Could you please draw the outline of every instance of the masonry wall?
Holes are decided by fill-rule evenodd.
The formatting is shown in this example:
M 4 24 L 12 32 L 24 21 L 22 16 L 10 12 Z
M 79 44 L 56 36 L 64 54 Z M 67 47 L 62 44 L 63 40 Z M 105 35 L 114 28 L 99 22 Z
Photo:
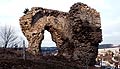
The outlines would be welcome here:
M 29 49 L 28 47 L 27 51 L 33 54 L 34 55 L 39 55 L 42 40 L 44 39 L 44 31 L 46 30 L 50 32 L 52 36 L 52 39 L 56 44 L 59 49 L 58 56 L 63 56 L 70 61 L 73 62 L 77 63 L 78 67 L 80 65 L 86 65 L 86 64 L 90 65 L 94 65 L 95 63 L 95 59 L 97 56 L 98 50 L 98 46 L 99 44 L 102 40 L 102 34 L 101 25 L 100 14 L 95 9 L 91 8 L 85 4 L 81 3 L 74 3 L 76 4 L 72 5 L 69 12 L 63 12 L 55 10 L 47 9 L 39 7 L 32 7 L 30 11 L 26 11 L 26 14 L 24 15 L 20 18 L 20 22 L 21 28 L 29 43 Z

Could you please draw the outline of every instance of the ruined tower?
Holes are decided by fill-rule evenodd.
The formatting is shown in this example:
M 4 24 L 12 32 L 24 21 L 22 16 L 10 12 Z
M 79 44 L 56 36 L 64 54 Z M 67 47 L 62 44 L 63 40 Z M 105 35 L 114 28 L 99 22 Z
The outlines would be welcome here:
M 74 3 L 76 4 L 72 5 L 69 11 L 70 12 L 63 12 L 55 10 L 42 8 L 40 7 L 34 7 L 30 9 L 32 10 L 25 12 L 27 13 L 20 18 L 20 23 L 22 31 L 27 39 L 29 43 L 28 52 L 32 53 L 34 55 L 38 55 L 40 51 L 41 43 L 44 38 L 44 31 L 46 30 L 51 33 L 52 39 L 56 44 L 57 48 L 58 46 L 59 51 L 58 55 L 64 56 L 65 58 L 77 63 L 80 65 L 85 65 L 87 61 L 88 66 L 89 65 L 93 65 L 95 64 L 95 60 L 97 56 L 98 50 L 98 46 L 99 44 L 102 40 L 102 34 L 101 25 L 100 14 L 95 9 L 91 8 L 85 4 L 78 2 L 80 3 Z

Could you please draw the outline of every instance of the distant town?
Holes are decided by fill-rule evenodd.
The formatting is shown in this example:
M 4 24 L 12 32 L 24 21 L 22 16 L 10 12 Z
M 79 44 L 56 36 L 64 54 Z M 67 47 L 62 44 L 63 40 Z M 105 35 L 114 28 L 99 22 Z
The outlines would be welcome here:
M 96 59 L 96 61 L 97 61 L 99 65 L 105 67 L 103 69 L 106 67 L 108 67 L 110 69 L 120 69 L 120 45 L 116 46 L 112 44 L 101 44 L 103 45 L 99 45 L 98 54 L 98 55 Z

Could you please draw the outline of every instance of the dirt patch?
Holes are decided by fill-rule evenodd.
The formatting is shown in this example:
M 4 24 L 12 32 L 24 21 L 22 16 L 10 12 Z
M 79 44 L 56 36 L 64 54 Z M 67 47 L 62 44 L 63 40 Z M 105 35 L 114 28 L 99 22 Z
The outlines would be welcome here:
M 38 57 L 36 57 L 40 59 L 35 59 L 35 58 L 34 56 L 29 54 L 30 53 L 26 53 L 26 60 L 22 59 L 22 53 L 21 53 L 22 51 L 21 50 L 9 49 L 11 48 L 7 49 L 0 48 L 0 69 L 80 69 L 74 65 L 70 65 L 72 64 L 68 62 L 70 61 L 68 61 L 62 57 L 58 58 L 57 56 L 52 56 Z

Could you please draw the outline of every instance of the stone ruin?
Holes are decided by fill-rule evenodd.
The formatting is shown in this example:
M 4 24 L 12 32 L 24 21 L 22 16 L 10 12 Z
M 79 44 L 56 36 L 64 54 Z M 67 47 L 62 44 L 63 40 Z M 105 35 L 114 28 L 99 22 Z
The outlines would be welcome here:
M 49 9 L 47 9 L 39 7 L 35 7 L 31 8 L 31 10 L 26 11 L 25 15 L 22 16 L 19 21 L 20 21 L 21 28 L 23 33 L 26 37 L 29 43 L 27 51 L 33 54 L 33 55 L 37 55 L 41 54 L 41 49 L 40 51 L 42 41 L 44 38 L 44 31 L 46 30 L 51 33 L 52 39 L 56 44 L 57 48 L 59 49 L 58 54 L 59 56 L 63 56 L 67 59 L 76 63 L 80 65 L 84 65 L 88 64 L 89 65 L 93 65 L 95 64 L 95 60 L 97 56 L 98 52 L 98 46 L 99 44 L 102 40 L 102 34 L 101 25 L 100 14 L 95 9 L 91 8 L 85 4 L 78 2 L 80 3 L 76 3 L 70 7 L 70 8 L 69 12 L 65 12 Z

